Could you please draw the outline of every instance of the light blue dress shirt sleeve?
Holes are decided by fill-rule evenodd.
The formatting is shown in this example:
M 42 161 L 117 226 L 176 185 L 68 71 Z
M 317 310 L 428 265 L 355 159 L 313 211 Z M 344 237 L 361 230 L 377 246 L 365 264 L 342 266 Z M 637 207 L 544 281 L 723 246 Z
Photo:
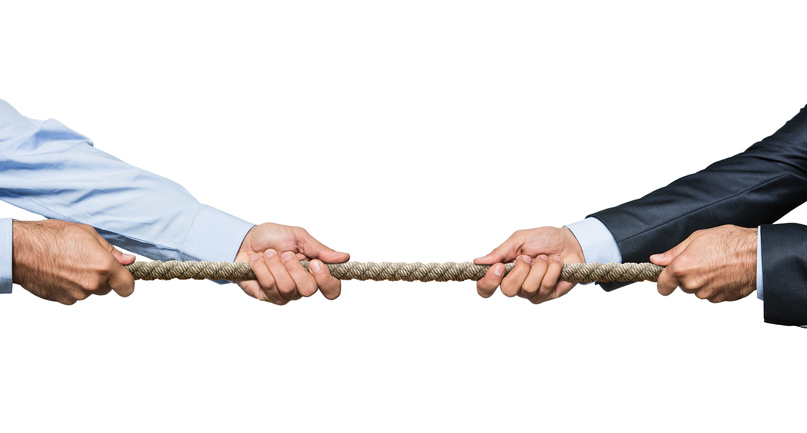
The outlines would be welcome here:
M 112 244 L 153 259 L 232 261 L 252 224 L 199 202 L 179 184 L 128 164 L 95 148 L 90 140 L 52 119 L 41 121 L 24 117 L 5 101 L 0 100 L 0 200 L 46 217 L 91 225 Z M 11 240 L 0 237 L 0 292 L 7 289 L 12 274 L 6 267 L 6 259 L 10 260 Z

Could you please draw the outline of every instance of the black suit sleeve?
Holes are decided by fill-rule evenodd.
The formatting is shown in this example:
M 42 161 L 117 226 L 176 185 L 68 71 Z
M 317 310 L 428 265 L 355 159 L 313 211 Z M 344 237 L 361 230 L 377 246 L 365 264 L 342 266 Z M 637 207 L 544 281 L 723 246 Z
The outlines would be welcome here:
M 760 227 L 761 232 L 764 298 L 764 313 L 766 322 L 787 325 L 807 325 L 807 226 L 796 224 L 779 224 L 777 225 L 764 225 Z
M 604 223 L 617 241 L 624 262 L 645 262 L 651 254 L 667 251 L 679 243 L 695 231 L 727 224 L 750 227 L 772 223 L 807 200 L 807 106 L 777 132 L 750 147 L 744 152 L 713 164 L 701 171 L 678 180 L 639 199 L 591 215 Z M 768 298 L 770 293 L 776 306 L 786 302 L 778 299 L 780 281 L 769 283 L 766 255 L 771 254 L 763 232 L 762 243 L 765 306 L 767 318 L 769 309 Z M 789 279 L 788 287 L 807 287 L 807 269 L 795 269 L 799 276 L 797 280 Z M 807 229 L 794 232 L 792 242 L 807 241 Z M 606 283 L 602 285 L 605 290 L 612 290 L 625 284 Z M 773 228 L 770 242 L 778 242 L 778 228 Z M 782 257 L 778 257 L 770 263 L 779 263 Z

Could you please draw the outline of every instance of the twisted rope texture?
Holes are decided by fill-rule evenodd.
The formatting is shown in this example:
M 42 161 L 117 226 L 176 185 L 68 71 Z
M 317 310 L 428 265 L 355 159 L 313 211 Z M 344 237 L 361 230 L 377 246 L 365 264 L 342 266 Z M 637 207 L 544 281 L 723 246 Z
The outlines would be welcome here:
M 410 281 L 477 281 L 483 278 L 490 265 L 476 265 L 470 262 L 459 263 L 449 262 L 444 263 L 364 262 L 347 262 L 339 264 L 326 264 L 332 276 L 341 280 Z M 146 280 L 195 279 L 230 280 L 254 280 L 255 276 L 247 262 L 239 262 L 150 261 L 138 262 L 126 266 L 135 279 Z M 571 283 L 616 281 L 623 282 L 649 281 L 656 282 L 663 267 L 649 263 L 592 263 L 588 264 L 564 264 L 560 279 Z M 505 264 L 505 276 L 513 269 L 514 264 Z M 303 268 L 308 269 L 308 261 L 302 261 Z

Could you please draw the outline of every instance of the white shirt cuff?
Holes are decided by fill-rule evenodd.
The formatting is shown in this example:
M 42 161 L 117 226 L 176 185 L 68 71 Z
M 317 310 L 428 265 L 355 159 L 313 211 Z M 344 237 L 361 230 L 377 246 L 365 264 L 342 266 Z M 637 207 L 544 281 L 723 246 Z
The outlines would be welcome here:
M 601 221 L 593 217 L 589 217 L 581 221 L 566 225 L 572 232 L 577 239 L 582 249 L 586 263 L 622 263 L 622 257 L 617 244 L 612 234 Z
M 0 219 L 0 293 L 11 293 L 13 284 L 12 269 L 12 247 L 13 243 L 12 232 L 12 219 Z
M 757 252 L 757 262 L 756 277 L 757 295 L 758 299 L 763 300 L 763 281 L 762 266 L 761 243 L 761 229 L 762 228 L 758 227 Z

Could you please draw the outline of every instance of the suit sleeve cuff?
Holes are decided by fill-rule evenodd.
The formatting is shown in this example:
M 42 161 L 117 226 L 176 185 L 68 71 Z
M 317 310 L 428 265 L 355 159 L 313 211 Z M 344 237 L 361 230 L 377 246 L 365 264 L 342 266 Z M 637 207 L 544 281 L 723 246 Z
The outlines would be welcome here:
M 183 260 L 222 261 L 233 262 L 245 236 L 254 225 L 231 215 L 206 205 L 201 205 L 194 216 L 194 220 L 187 236 L 183 250 Z
M 0 219 L 0 293 L 11 293 L 13 284 L 12 271 L 12 219 L 8 218 L 9 219 Z
M 586 263 L 622 263 L 622 257 L 615 239 L 606 226 L 596 218 L 590 217 L 580 221 L 566 225 L 572 232 L 577 239 L 582 249 Z

